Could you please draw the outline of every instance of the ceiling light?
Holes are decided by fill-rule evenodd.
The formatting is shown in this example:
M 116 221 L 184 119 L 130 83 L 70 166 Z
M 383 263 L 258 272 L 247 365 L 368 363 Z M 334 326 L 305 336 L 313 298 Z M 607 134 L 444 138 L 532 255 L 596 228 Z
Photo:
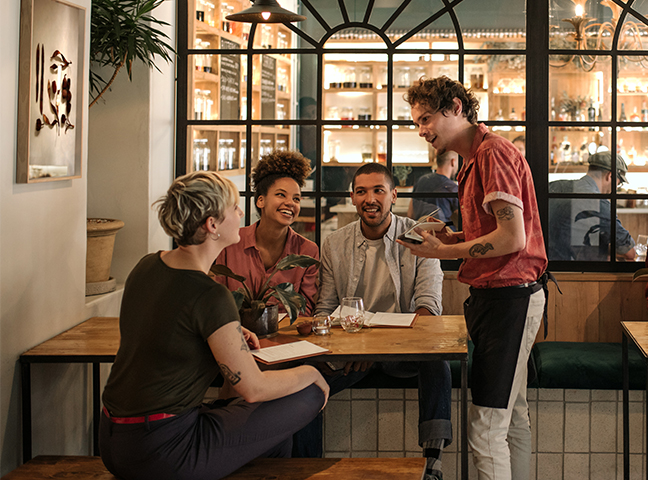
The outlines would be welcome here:
M 306 20 L 305 16 L 299 15 L 292 12 L 281 7 L 276 0 L 256 0 L 253 6 L 240 12 L 228 15 L 226 19 L 231 21 L 251 23 L 279 23 L 294 22 Z

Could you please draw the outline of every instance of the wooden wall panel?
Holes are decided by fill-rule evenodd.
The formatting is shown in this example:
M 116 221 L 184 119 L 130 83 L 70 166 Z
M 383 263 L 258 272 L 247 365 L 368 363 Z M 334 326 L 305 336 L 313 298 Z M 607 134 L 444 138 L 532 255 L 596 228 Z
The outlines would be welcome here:
M 559 294 L 553 282 L 549 284 L 548 322 L 550 327 L 546 341 L 621 342 L 620 322 L 628 320 L 641 320 L 648 321 L 648 311 L 644 294 L 645 282 L 632 282 L 632 274 L 584 273 L 559 272 L 555 274 L 564 295 Z M 444 314 L 463 314 L 463 302 L 469 296 L 468 286 L 456 281 L 456 272 L 446 272 L 443 287 L 443 302 Z M 541 325 L 536 341 L 544 341 L 544 329 Z

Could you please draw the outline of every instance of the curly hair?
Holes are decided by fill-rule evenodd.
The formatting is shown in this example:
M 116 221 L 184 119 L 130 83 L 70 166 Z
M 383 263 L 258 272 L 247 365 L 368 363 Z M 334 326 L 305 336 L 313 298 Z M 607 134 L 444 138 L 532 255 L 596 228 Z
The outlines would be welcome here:
M 295 151 L 276 150 L 262 157 L 254 169 L 251 176 L 254 188 L 254 193 L 255 203 L 261 195 L 267 195 L 269 189 L 279 178 L 291 178 L 296 181 L 300 188 L 304 188 L 305 180 L 311 172 L 310 161 L 303 156 L 300 152 Z M 261 214 L 260 208 L 256 207 L 259 214 Z
M 158 217 L 161 225 L 165 232 L 175 240 L 178 245 L 182 246 L 202 244 L 208 234 L 200 228 L 210 216 L 222 221 L 225 209 L 239 202 L 239 192 L 232 181 L 211 171 L 196 171 L 177 178 L 168 189 L 166 195 L 157 200 L 154 204 L 158 204 Z
M 459 82 L 451 79 L 446 76 L 443 76 L 431 79 L 422 77 L 411 86 L 403 97 L 406 102 L 412 107 L 418 104 L 429 107 L 434 112 L 441 111 L 445 116 L 447 111 L 452 111 L 454 98 L 458 98 L 462 103 L 462 113 L 471 124 L 477 124 L 477 113 L 479 109 L 479 103 L 472 91 L 468 90 Z

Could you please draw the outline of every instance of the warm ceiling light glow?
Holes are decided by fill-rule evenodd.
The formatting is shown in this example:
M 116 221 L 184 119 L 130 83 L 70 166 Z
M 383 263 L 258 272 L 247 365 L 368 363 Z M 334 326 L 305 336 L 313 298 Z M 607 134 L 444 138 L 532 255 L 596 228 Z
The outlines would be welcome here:
M 579 17 L 583 16 L 584 10 L 583 6 L 579 4 L 578 3 L 575 7 L 575 14 L 578 18 Z
M 271 14 L 270 12 L 266 11 L 265 11 L 261 13 L 261 15 L 264 20 L 268 20 L 270 18 Z

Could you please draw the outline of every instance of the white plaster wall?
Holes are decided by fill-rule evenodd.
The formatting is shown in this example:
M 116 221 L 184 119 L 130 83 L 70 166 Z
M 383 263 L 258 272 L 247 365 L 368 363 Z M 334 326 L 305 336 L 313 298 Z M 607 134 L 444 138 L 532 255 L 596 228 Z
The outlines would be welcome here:
M 0 71 L 0 88 L 5 94 L 0 116 L 0 261 L 0 476 L 17 467 L 21 460 L 20 381 L 17 359 L 20 353 L 83 320 L 85 279 L 86 215 L 86 178 L 31 185 L 15 185 L 15 172 L 20 0 L 3 0 L 0 4 L 0 41 L 3 46 L 3 67 Z M 35 438 L 34 453 L 87 453 L 89 434 L 87 421 L 83 414 L 87 412 L 87 369 L 79 366 L 34 366 L 33 372 L 34 426 Z M 90 16 L 90 0 L 70 0 L 86 8 L 86 45 L 89 40 Z M 81 125 L 77 124 L 81 131 L 87 131 L 87 116 Z M 85 172 L 86 157 L 84 152 L 82 165 Z

